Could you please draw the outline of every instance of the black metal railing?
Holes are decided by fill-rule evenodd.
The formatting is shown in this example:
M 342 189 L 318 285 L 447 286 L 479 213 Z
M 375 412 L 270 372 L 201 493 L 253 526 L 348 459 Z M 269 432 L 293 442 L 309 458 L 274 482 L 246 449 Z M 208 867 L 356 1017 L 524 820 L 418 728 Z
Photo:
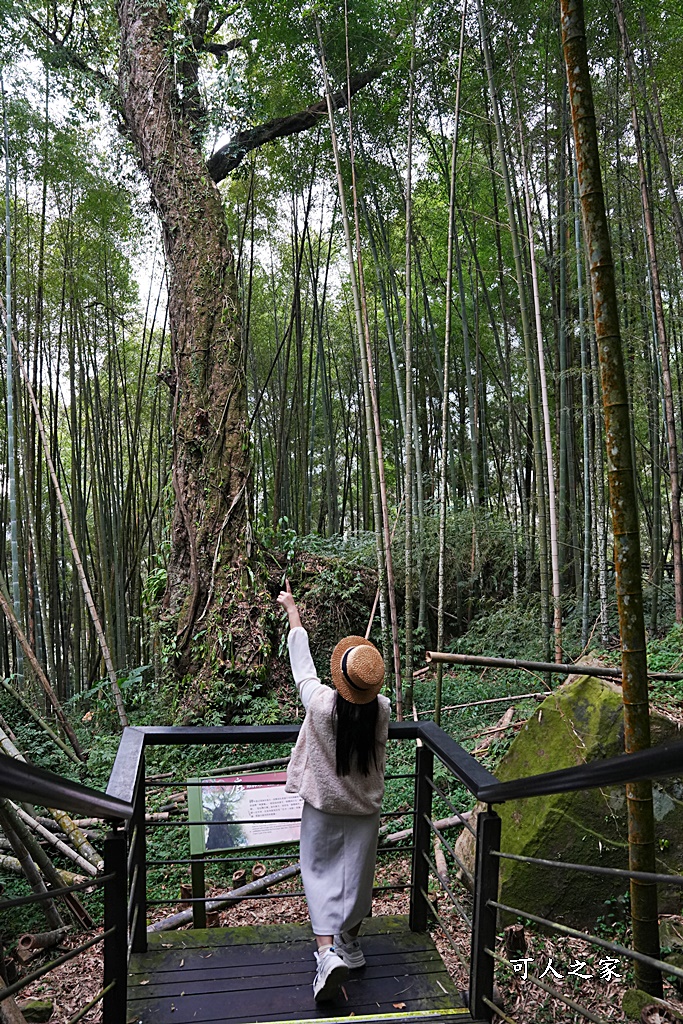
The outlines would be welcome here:
M 74 1024 L 91 1008 L 102 1000 L 104 1021 L 125 1021 L 127 974 L 127 961 L 120 951 L 126 949 L 128 941 L 125 906 L 127 893 L 126 838 L 124 824 L 132 815 L 132 805 L 128 802 L 119 800 L 8 756 L 1 756 L 0 761 L 0 791 L 6 800 L 31 803 L 104 819 L 111 828 L 104 842 L 104 865 L 102 874 L 81 883 L 55 888 L 44 882 L 43 891 L 30 895 L 0 901 L 0 911 L 57 900 L 71 894 L 100 888 L 104 890 L 104 931 L 79 944 L 9 984 L 0 984 L 0 1003 L 17 994 L 58 967 L 100 943 L 104 943 L 104 975 L 102 989 L 69 1023 Z
M 597 788 L 679 775 L 683 772 L 683 743 L 674 743 L 627 755 L 622 755 L 570 768 L 503 783 L 494 783 L 481 789 L 478 797 L 490 805 L 515 800 L 528 799 L 553 794 Z M 500 901 L 497 891 L 489 895 L 487 902 L 493 912 L 536 924 L 549 933 L 563 937 L 582 940 L 598 950 L 606 951 L 679 979 L 683 977 L 683 970 L 661 959 L 605 938 L 531 912 L 528 908 L 513 907 Z M 490 860 L 514 860 L 557 872 L 577 872 L 679 887 L 683 886 L 683 875 L 641 872 L 598 865 L 553 861 L 503 852 L 498 842 L 489 851 Z M 570 998 L 563 992 L 529 972 L 526 979 L 596 1024 L 607 1024 L 606 1018 Z M 511 970 L 517 970 L 511 961 L 495 952 L 495 941 L 486 946 L 487 956 Z
M 164 901 L 148 899 L 145 881 L 147 869 L 184 865 L 192 867 L 192 896 L 183 900 L 191 906 L 194 926 L 206 926 L 206 912 L 250 895 L 248 887 L 222 897 L 220 903 L 204 894 L 204 871 L 207 865 L 241 863 L 251 859 L 249 855 L 180 857 L 148 857 L 148 832 L 160 829 L 185 829 L 197 823 L 188 817 L 166 822 L 146 821 L 145 748 L 163 746 L 219 745 L 230 748 L 281 743 L 293 744 L 300 728 L 293 726 L 190 727 L 145 727 L 126 729 L 106 792 L 133 805 L 130 825 L 129 878 L 129 927 L 132 952 L 143 953 L 147 947 L 147 911 L 162 902 L 177 903 L 177 896 Z M 467 866 L 459 862 L 452 845 L 433 817 L 435 801 L 449 814 L 448 821 L 461 820 L 465 828 L 473 829 L 444 790 L 448 787 L 435 780 L 435 761 L 447 782 L 459 783 L 475 794 L 484 787 L 498 782 L 493 775 L 432 722 L 402 722 L 389 725 L 389 743 L 413 743 L 415 751 L 414 771 L 387 775 L 387 782 L 410 779 L 414 790 L 413 807 L 385 815 L 384 833 L 393 817 L 412 818 L 411 839 L 399 848 L 402 855 L 411 855 L 411 876 L 403 884 L 375 885 L 375 893 L 408 888 L 410 895 L 409 919 L 412 930 L 423 931 L 434 921 L 441 927 L 455 954 L 467 965 L 470 953 L 450 933 L 446 922 L 439 917 L 430 888 L 430 879 L 435 872 L 431 855 L 432 837 L 437 836 L 465 876 L 471 875 Z M 467 927 L 475 930 L 482 947 L 496 939 L 483 925 L 486 909 L 473 919 L 466 891 L 440 879 L 435 877 Z M 473 1005 L 486 1007 L 483 1001 L 492 995 L 492 971 L 485 966 L 482 951 L 480 964 L 469 982 Z M 286 899 L 303 894 L 299 890 L 285 893 L 261 894 L 256 898 Z M 187 785 L 187 780 L 164 777 L 165 786 Z M 379 855 L 397 850 L 380 839 Z M 488 857 L 489 872 L 497 868 L 497 860 Z M 495 897 L 498 891 L 479 888 L 485 895 Z M 168 925 L 177 925 L 180 915 L 175 915 Z
M 500 912 L 516 916 L 562 935 L 574 937 L 682 978 L 683 972 L 668 963 L 502 902 L 498 894 L 498 872 L 501 859 L 517 859 L 544 869 L 609 874 L 626 879 L 639 878 L 640 874 L 622 869 L 544 860 L 505 853 L 500 819 L 493 805 L 508 801 L 683 773 L 683 743 L 604 760 L 552 773 L 502 783 L 432 722 L 390 724 L 389 741 L 415 746 L 414 805 L 406 814 L 413 816 L 412 840 L 404 850 L 411 853 L 410 928 L 422 932 L 432 923 L 440 929 L 469 974 L 468 999 L 472 1019 L 491 1022 L 494 1011 L 494 977 L 496 965 L 513 966 L 496 948 Z M 8 796 L 106 818 L 112 828 L 105 842 L 104 875 L 73 890 L 99 884 L 105 887 L 104 934 L 64 956 L 71 958 L 96 941 L 104 941 L 105 971 L 102 999 L 104 1024 L 124 1024 L 126 1007 L 125 977 L 131 952 L 144 952 L 147 946 L 147 913 L 148 829 L 163 823 L 146 822 L 145 748 L 162 745 L 186 746 L 215 744 L 236 747 L 295 742 L 298 725 L 199 728 L 126 728 L 105 796 L 8 758 L 0 758 L 0 785 Z M 435 809 L 447 811 L 467 829 L 477 832 L 474 872 L 463 862 L 439 821 Z M 470 883 L 469 887 L 440 876 L 432 852 L 432 837 L 436 837 L 455 867 L 455 874 Z M 474 824 L 458 808 L 450 793 L 459 784 L 484 805 Z M 529 980 L 591 1021 L 602 1020 L 596 1013 L 530 973 Z M 453 935 L 437 895 L 467 929 L 466 942 Z M 659 874 L 643 876 L 644 881 L 681 885 L 683 877 Z M 6 997 L 33 980 L 32 976 L 0 991 Z M 210 909 L 212 901 L 203 894 L 191 900 L 192 905 Z M 188 863 L 181 858 L 152 858 L 152 863 Z M 187 828 L 190 820 L 168 824 Z M 25 903 L 41 897 L 23 897 Z M 404 781 L 411 772 L 399 775 Z
M 474 1020 L 492 1021 L 495 1009 L 493 984 L 496 964 L 504 966 L 514 975 L 518 966 L 495 950 L 501 915 L 538 925 L 547 933 L 582 940 L 595 949 L 622 956 L 678 978 L 683 978 L 681 969 L 661 959 L 560 922 L 502 902 L 499 897 L 499 867 L 501 860 L 512 860 L 559 872 L 585 873 L 683 887 L 683 875 L 648 873 L 590 864 L 548 860 L 504 852 L 505 835 L 501 835 L 501 820 L 493 805 L 516 800 L 622 784 L 683 774 L 683 743 L 677 743 L 544 774 L 501 783 L 475 762 L 475 767 L 463 757 L 463 751 L 430 722 L 423 723 L 419 734 L 431 749 L 418 754 L 416 856 L 423 861 L 414 868 L 414 884 L 424 897 L 418 911 L 410 920 L 413 927 L 422 929 L 430 915 L 450 941 L 459 960 L 466 961 L 429 895 L 429 877 L 462 919 L 470 919 L 464 904 L 469 897 L 444 883 L 428 854 L 428 834 L 440 835 L 431 818 L 430 790 L 444 798 L 437 785 L 430 782 L 435 754 L 484 806 L 476 816 L 476 848 L 474 878 L 451 844 L 446 847 L 460 878 L 468 882 L 473 896 L 469 958 L 469 1009 Z M 525 972 L 525 979 L 584 1018 L 599 1024 L 607 1024 L 605 1018 L 530 972 Z M 473 831 L 470 821 L 463 821 L 463 826 Z M 539 886 L 549 883 L 540 879 Z
M 181 901 L 191 907 L 194 927 L 206 927 L 207 913 L 249 896 L 260 899 L 284 900 L 303 895 L 302 890 L 252 893 L 248 884 L 218 900 L 205 894 L 205 870 L 235 865 L 242 867 L 253 862 L 281 862 L 287 858 L 281 853 L 263 854 L 244 851 L 179 855 L 173 856 L 150 854 L 150 846 L 157 846 L 153 834 L 168 830 L 180 830 L 186 846 L 189 828 L 207 822 L 192 820 L 189 814 L 164 821 L 148 820 L 146 796 L 148 789 L 162 782 L 164 789 L 201 785 L 213 775 L 231 775 L 242 769 L 283 766 L 289 758 L 271 758 L 205 773 L 201 782 L 176 778 L 169 774 L 145 780 L 146 747 L 173 745 L 183 747 L 216 745 L 233 748 L 247 746 L 252 750 L 257 745 L 295 742 L 300 726 L 249 726 L 214 728 L 189 727 L 169 728 L 130 728 L 125 731 L 106 792 L 132 804 L 128 861 L 129 881 L 129 927 L 131 935 L 131 952 L 144 952 L 147 946 L 147 929 L 145 924 L 149 910 L 158 906 L 178 902 L 178 896 L 165 899 L 149 899 L 146 882 L 146 873 L 183 865 L 191 871 L 191 896 L 185 893 Z M 379 856 L 390 853 L 413 854 L 413 842 L 402 834 L 397 841 L 385 842 L 393 819 L 407 819 L 412 821 L 416 813 L 413 806 L 384 814 L 378 850 Z M 391 725 L 391 739 L 416 738 L 416 725 Z M 274 871 L 273 881 L 281 881 L 298 873 L 298 854 L 293 854 L 296 864 Z M 376 885 L 375 893 L 413 889 L 410 878 L 401 883 Z M 413 788 L 415 775 L 413 771 L 387 774 L 387 784 L 409 780 Z M 180 918 L 175 914 L 166 924 L 174 927 Z M 160 930 L 167 925 L 158 923 L 149 930 Z M 228 822 L 214 821 L 214 825 L 224 825 Z M 238 821 L 231 820 L 229 824 L 240 825 Z

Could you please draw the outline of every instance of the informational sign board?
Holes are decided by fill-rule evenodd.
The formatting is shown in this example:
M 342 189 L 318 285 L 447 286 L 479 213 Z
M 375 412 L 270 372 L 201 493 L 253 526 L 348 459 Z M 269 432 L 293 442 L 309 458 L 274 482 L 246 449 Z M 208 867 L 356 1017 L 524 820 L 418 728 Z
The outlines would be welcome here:
M 190 824 L 190 851 L 193 856 L 215 851 L 298 842 L 303 801 L 298 795 L 285 793 L 286 772 L 270 772 L 236 776 L 188 780 L 188 804 L 189 820 L 198 824 Z

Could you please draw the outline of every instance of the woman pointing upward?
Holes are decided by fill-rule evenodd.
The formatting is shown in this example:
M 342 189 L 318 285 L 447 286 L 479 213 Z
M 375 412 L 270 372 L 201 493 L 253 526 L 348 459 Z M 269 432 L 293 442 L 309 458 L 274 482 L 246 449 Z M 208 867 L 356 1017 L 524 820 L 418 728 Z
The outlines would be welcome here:
M 319 1002 L 334 999 L 351 969 L 363 967 L 366 962 L 357 936 L 363 919 L 370 914 L 384 780 L 390 701 L 380 693 L 384 680 L 384 662 L 377 648 L 363 637 L 347 636 L 336 645 L 331 657 L 332 688 L 320 683 L 309 649 L 308 636 L 304 628 L 288 581 L 276 600 L 288 614 L 290 630 L 288 640 L 291 668 L 306 714 L 287 772 L 286 792 L 297 793 L 304 801 L 301 823 L 300 853 L 302 878 L 317 949 L 315 953 L 317 968 L 313 986 L 314 999 Z

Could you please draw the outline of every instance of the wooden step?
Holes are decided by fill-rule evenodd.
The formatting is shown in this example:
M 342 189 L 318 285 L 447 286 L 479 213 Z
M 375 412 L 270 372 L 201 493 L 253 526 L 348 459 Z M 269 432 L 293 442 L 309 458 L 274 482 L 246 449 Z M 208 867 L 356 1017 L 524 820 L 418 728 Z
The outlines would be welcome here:
M 144 1024 L 286 1024 L 313 1021 L 329 1024 L 353 1017 L 354 1022 L 388 1021 L 401 1024 L 423 1020 L 429 1024 L 458 1024 L 472 1020 L 429 934 L 410 932 L 407 917 L 381 917 L 365 922 L 362 939 L 367 965 L 352 972 L 336 1002 L 329 1004 L 314 1004 L 311 988 L 315 969 L 313 936 L 309 925 L 270 925 L 255 927 L 219 928 L 161 933 L 151 936 L 147 953 L 131 956 L 128 995 L 128 1021 Z

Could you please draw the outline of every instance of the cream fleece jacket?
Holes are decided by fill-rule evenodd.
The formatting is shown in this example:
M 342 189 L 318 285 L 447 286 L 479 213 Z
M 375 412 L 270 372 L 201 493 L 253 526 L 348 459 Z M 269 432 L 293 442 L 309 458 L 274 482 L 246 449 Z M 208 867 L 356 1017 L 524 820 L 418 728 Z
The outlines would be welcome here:
M 316 809 L 333 814 L 365 815 L 374 813 L 380 808 L 384 791 L 384 778 L 390 707 L 389 699 L 380 694 L 376 735 L 377 745 L 377 767 L 371 766 L 369 775 L 365 776 L 353 768 L 348 776 L 340 777 L 336 775 L 336 724 L 333 717 L 336 690 L 320 683 L 310 652 L 307 632 L 301 627 L 296 627 L 289 632 L 288 643 L 293 676 L 306 711 L 306 715 L 287 772 L 286 792 L 298 794 Z

